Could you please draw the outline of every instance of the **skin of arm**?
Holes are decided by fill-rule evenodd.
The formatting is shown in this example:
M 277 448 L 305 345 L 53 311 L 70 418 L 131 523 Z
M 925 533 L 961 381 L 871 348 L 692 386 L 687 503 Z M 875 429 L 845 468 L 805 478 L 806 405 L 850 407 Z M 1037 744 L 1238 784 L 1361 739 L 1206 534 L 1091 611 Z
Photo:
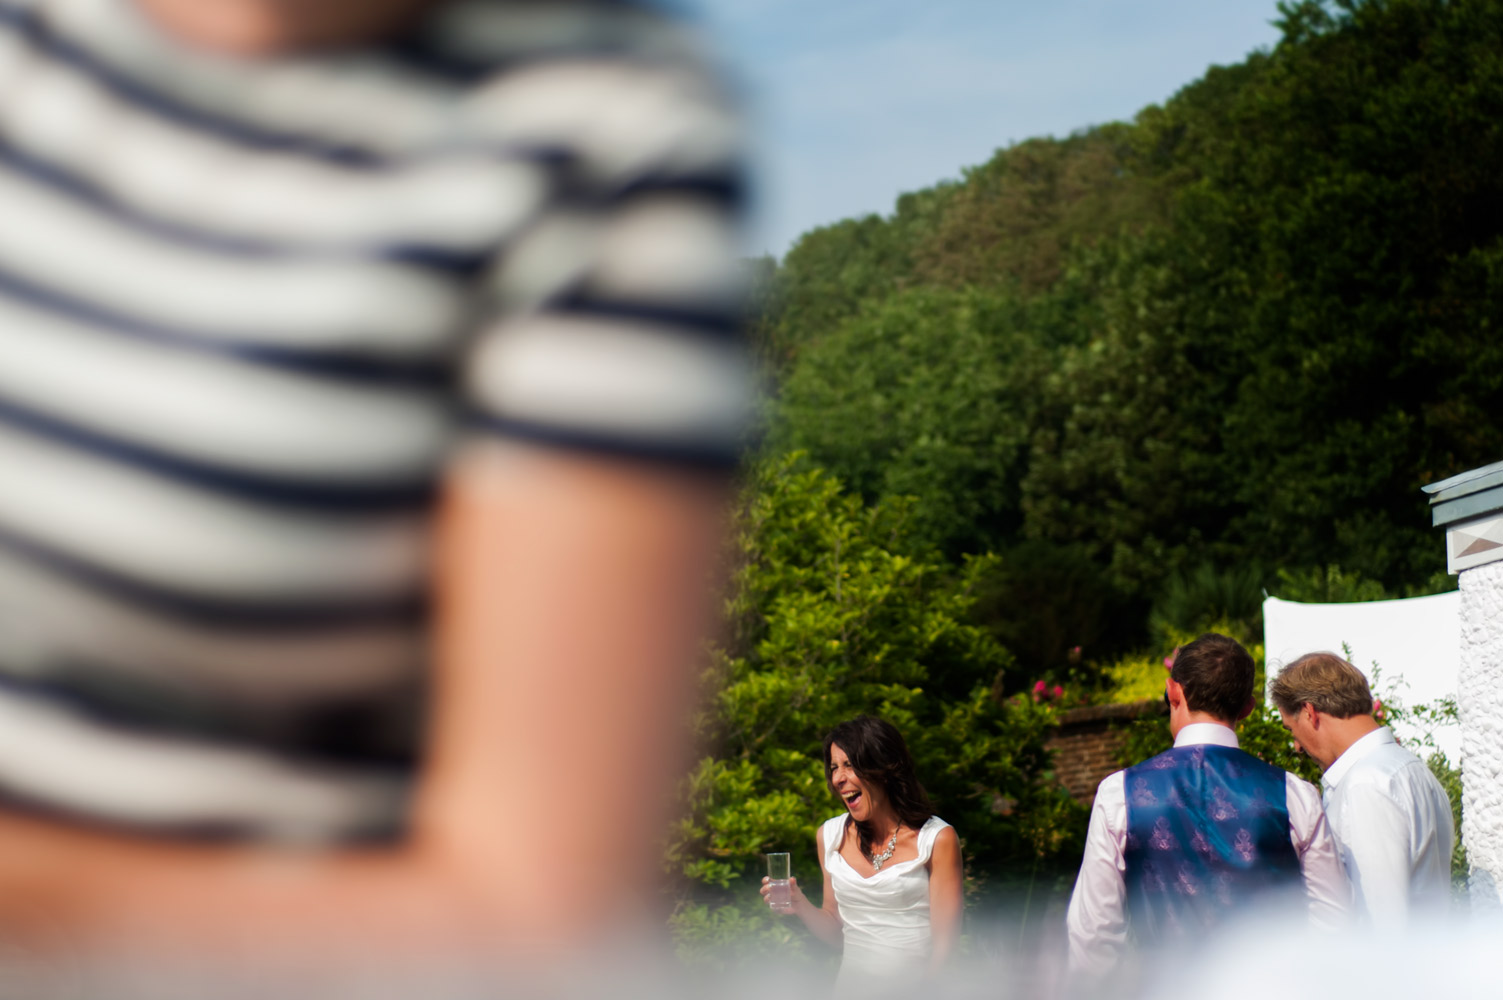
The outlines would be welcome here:
M 692 475 L 489 442 L 461 457 L 447 480 L 440 518 L 436 652 L 429 736 L 408 837 L 392 847 L 319 849 L 184 843 L 0 814 L 0 928 L 40 950 L 81 951 L 126 945 L 139 955 L 287 954 L 336 962 L 380 948 L 392 955 L 578 943 L 605 932 L 644 902 L 676 766 L 685 750 L 677 735 L 692 688 L 696 656 L 713 609 L 727 487 Z M 527 835 L 544 822 L 548 836 Z
M 932 940 L 930 971 L 940 969 L 953 953 L 960 936 L 964 906 L 963 895 L 963 870 L 959 839 L 953 828 L 945 827 L 938 834 L 927 866 L 929 870 L 930 912 Z
M 137 0 L 138 4 L 167 29 L 199 47 L 244 56 L 264 55 L 350 44 L 391 32 L 433 1 L 429 0 L 304 0 L 295 4 L 270 0 Z
M 823 894 L 821 907 L 815 907 L 804 894 L 795 879 L 790 879 L 790 888 L 792 911 L 816 937 L 831 947 L 838 949 L 843 945 L 843 927 L 830 875 L 824 861 L 823 827 L 816 831 L 816 855 L 819 859 L 823 876 Z M 764 877 L 761 894 L 765 900 L 771 891 Z
M 659 841 L 672 810 L 673 783 L 690 756 L 683 721 L 691 705 L 702 643 L 719 609 L 721 566 L 730 492 L 722 478 L 588 458 L 570 458 L 515 448 L 479 450 L 459 466 L 463 478 L 442 518 L 448 536 L 441 547 L 438 693 L 426 780 L 417 807 L 418 841 L 481 881 L 509 936 L 556 938 L 635 916 L 654 886 Z M 549 833 L 519 849 L 515 837 L 532 822 L 545 821 Z
M 815 936 L 831 947 L 839 949 L 843 944 L 843 926 L 831 876 L 826 865 L 823 841 L 823 829 L 816 830 L 816 850 L 820 863 L 823 881 L 821 907 L 815 908 L 799 890 L 794 897 L 794 911 Z

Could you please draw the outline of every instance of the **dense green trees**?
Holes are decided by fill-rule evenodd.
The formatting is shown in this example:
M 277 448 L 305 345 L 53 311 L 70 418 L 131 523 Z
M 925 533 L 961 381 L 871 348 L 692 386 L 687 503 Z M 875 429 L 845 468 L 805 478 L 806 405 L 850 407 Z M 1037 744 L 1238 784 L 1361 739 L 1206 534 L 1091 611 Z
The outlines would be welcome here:
M 1239 470 L 1226 525 L 1231 544 L 1273 561 L 1337 562 L 1392 584 L 1429 574 L 1437 560 L 1415 487 L 1448 471 L 1491 460 L 1503 449 L 1503 427 L 1485 417 L 1503 402 L 1503 361 L 1490 323 L 1503 289 L 1475 278 L 1503 245 L 1503 138 L 1495 115 L 1503 103 L 1503 13 L 1496 2 L 1405 2 L 1285 5 L 1285 38 L 1254 83 L 1227 96 L 1219 143 L 1195 157 L 1199 179 L 1179 193 L 1174 236 L 1211 236 L 1176 262 L 1186 289 L 1223 285 L 1217 296 L 1200 295 L 1193 334 L 1202 391 L 1211 394 L 1224 414 L 1219 441 L 1224 473 Z
M 804 449 L 869 499 L 913 494 L 918 530 L 948 555 L 1008 550 L 1029 540 L 1093 562 L 1133 615 L 1156 600 L 1170 576 L 1206 564 L 1304 568 L 1337 563 L 1398 590 L 1429 578 L 1441 561 L 1417 487 L 1503 455 L 1503 345 L 1495 327 L 1503 309 L 1503 5 L 1496 0 L 1309 0 L 1280 6 L 1283 42 L 1237 66 L 1215 69 L 1133 123 L 1009 147 L 956 183 L 904 198 L 896 214 L 813 231 L 786 258 L 773 281 L 789 291 L 767 319 L 781 334 L 786 373 L 772 441 Z
M 953 556 L 995 548 L 1017 533 L 1021 521 L 1018 484 L 1028 441 L 1033 388 L 1047 370 L 1048 356 L 1028 328 L 1028 316 L 1009 296 L 991 290 L 920 288 L 883 298 L 806 348 L 785 384 L 773 444 L 817 453 L 820 463 L 865 497 L 913 496 L 912 532 Z

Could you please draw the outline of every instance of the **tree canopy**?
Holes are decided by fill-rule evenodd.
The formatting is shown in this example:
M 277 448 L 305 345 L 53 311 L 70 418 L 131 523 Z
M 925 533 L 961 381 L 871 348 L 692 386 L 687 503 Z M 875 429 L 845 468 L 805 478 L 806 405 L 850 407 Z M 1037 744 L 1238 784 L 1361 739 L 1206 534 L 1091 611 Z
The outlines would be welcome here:
M 1122 598 L 1117 615 L 1153 603 L 1172 576 L 1208 563 L 1303 569 L 1336 563 L 1397 589 L 1428 579 L 1441 563 L 1418 487 L 1503 455 L 1503 342 L 1496 328 L 1503 291 L 1503 6 L 1495 0 L 1308 0 L 1280 5 L 1281 43 L 1234 66 L 1217 68 L 1133 121 L 1007 147 L 959 181 L 902 197 L 893 215 L 849 221 L 807 233 L 768 279 L 781 290 L 759 327 L 778 339 L 783 378 L 774 416 L 774 446 L 802 449 L 868 500 L 915 496 L 915 529 L 951 559 L 1033 543 L 1088 557 Z

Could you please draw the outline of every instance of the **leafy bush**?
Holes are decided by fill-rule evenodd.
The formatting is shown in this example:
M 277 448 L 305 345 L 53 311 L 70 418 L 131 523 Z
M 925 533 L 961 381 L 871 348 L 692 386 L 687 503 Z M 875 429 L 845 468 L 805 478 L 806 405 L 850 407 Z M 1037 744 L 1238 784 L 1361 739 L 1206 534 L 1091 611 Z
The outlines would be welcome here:
M 1191 632 L 1201 622 L 1212 621 L 1220 623 L 1221 631 L 1245 643 L 1254 640 L 1262 631 L 1263 573 L 1257 565 L 1236 563 L 1225 567 L 1203 562 L 1190 571 L 1175 572 L 1168 578 L 1150 616 L 1150 625 L 1157 631 Z
M 1110 685 L 1103 699 L 1109 703 L 1124 704 L 1158 699 L 1164 695 L 1166 674 L 1165 665 L 1166 655 L 1161 656 L 1158 650 L 1129 654 L 1107 668 L 1103 676 Z
M 1286 600 L 1313 603 L 1342 603 L 1410 598 L 1447 592 L 1457 589 L 1457 578 L 1442 570 L 1434 573 L 1422 582 L 1408 584 L 1396 590 L 1387 588 L 1379 581 L 1366 578 L 1355 572 L 1346 572 L 1339 565 L 1329 564 L 1324 566 L 1293 570 L 1280 568 L 1272 590 L 1275 596 Z
M 1100 687 L 1099 660 L 1141 640 L 1141 625 L 1125 629 L 1124 622 L 1141 621 L 1141 611 L 1134 615 L 1130 601 L 1106 581 L 1098 566 L 1078 550 L 1032 539 L 1010 547 L 978 582 L 975 616 L 1015 657 L 1017 666 L 1009 677 L 1010 688 L 1021 688 L 1034 679 L 1048 675 L 1092 689 Z
M 1280 569 L 1277 575 L 1277 582 L 1273 589 L 1274 595 L 1285 600 L 1309 603 L 1343 603 L 1373 601 L 1387 599 L 1391 596 L 1380 581 L 1365 578 L 1354 572 L 1346 572 L 1335 564 L 1299 570 Z
M 1461 840 L 1462 808 L 1462 774 L 1459 766 L 1453 766 L 1445 754 L 1437 750 L 1428 756 L 1427 765 L 1447 793 L 1451 806 L 1455 836 L 1450 869 L 1453 894 L 1464 895 L 1468 885 L 1470 873 L 1468 857 Z
M 1127 655 L 1104 669 L 1103 676 L 1108 685 L 1100 700 L 1110 703 L 1128 703 L 1145 700 L 1155 700 L 1162 697 L 1170 659 L 1177 648 L 1188 643 L 1204 632 L 1217 632 L 1237 637 L 1239 623 L 1215 619 L 1207 626 L 1199 628 L 1178 628 L 1160 621 L 1156 629 L 1155 643 L 1151 648 Z M 1238 637 L 1257 663 L 1258 674 L 1255 679 L 1255 690 L 1262 690 L 1263 643 Z

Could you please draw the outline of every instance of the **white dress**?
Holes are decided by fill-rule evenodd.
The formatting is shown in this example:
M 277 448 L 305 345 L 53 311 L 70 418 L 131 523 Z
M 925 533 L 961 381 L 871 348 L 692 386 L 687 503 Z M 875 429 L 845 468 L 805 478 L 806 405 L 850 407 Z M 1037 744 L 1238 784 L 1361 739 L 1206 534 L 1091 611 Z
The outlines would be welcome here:
M 843 927 L 843 955 L 836 986 L 839 993 L 880 982 L 885 988 L 921 978 L 931 953 L 929 874 L 926 867 L 939 832 L 950 824 L 933 815 L 918 832 L 917 857 L 887 865 L 867 879 L 860 876 L 839 853 L 848 816 L 844 812 L 822 824 L 825 867 L 830 876 Z

